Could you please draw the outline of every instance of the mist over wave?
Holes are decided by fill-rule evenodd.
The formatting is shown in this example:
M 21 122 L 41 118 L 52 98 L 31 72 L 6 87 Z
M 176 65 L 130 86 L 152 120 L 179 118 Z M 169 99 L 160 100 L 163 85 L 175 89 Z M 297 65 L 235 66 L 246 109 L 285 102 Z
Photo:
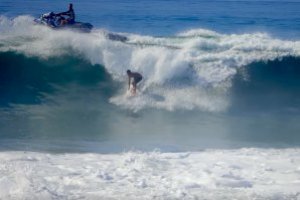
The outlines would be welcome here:
M 85 62 L 84 66 L 95 65 L 105 67 L 104 73 L 108 73 L 115 82 L 124 83 L 124 86 L 112 93 L 109 101 L 122 107 L 137 110 L 148 108 L 156 108 L 170 110 L 176 110 L 180 109 L 187 110 L 197 109 L 214 112 L 225 111 L 232 103 L 228 94 L 234 84 L 233 79 L 239 72 L 244 74 L 243 78 L 247 80 L 247 71 L 243 69 L 253 63 L 279 60 L 287 56 L 295 58 L 300 55 L 300 42 L 275 39 L 264 33 L 226 34 L 218 33 L 210 30 L 198 29 L 183 32 L 173 36 L 167 37 L 146 36 L 127 33 L 119 33 L 129 38 L 126 42 L 113 41 L 108 39 L 106 30 L 96 29 L 90 34 L 77 33 L 66 30 L 62 31 L 52 30 L 46 27 L 34 25 L 30 16 L 21 16 L 11 19 L 1 15 L 0 22 L 0 54 L 11 52 L 31 57 L 37 58 L 43 62 L 51 64 L 53 58 L 67 57 Z M 144 78 L 136 98 L 126 98 L 126 69 L 141 72 Z M 46 76 L 57 76 L 59 69 L 55 72 Z M 70 73 L 74 73 L 69 67 Z

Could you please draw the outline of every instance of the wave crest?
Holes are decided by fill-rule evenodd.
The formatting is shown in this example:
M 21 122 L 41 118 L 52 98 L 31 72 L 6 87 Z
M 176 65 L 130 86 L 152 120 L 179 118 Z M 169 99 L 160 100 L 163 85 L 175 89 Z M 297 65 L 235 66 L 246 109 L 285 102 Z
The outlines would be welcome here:
M 126 71 L 129 67 L 132 71 L 139 71 L 145 78 L 139 90 L 139 95 L 135 98 L 127 98 L 125 94 L 125 84 L 121 91 L 110 99 L 110 102 L 126 108 L 131 108 L 135 110 L 152 107 L 169 110 L 184 109 L 196 109 L 212 111 L 224 111 L 230 104 L 227 93 L 231 86 L 232 77 L 237 73 L 238 69 L 253 62 L 273 60 L 287 56 L 300 56 L 300 41 L 286 41 L 273 38 L 265 33 L 223 34 L 203 29 L 189 30 L 171 37 L 159 37 L 138 35 L 127 33 L 122 34 L 129 38 L 127 42 L 111 41 L 106 36 L 107 30 L 95 29 L 91 34 L 77 33 L 66 30 L 52 30 L 46 27 L 34 25 L 30 16 L 21 16 L 11 19 L 1 16 L 0 21 L 0 52 L 11 51 L 21 53 L 27 56 L 35 56 L 44 59 L 55 56 L 69 55 L 82 57 L 92 64 L 102 64 L 115 80 L 126 83 Z

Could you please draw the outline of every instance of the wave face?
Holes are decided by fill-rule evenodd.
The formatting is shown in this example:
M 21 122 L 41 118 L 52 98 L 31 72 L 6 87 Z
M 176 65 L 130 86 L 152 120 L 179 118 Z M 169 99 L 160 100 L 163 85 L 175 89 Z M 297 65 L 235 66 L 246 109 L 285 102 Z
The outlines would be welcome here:
M 2 52 L 0 55 L 0 85 L 1 97 L 0 104 L 4 106 L 11 104 L 31 104 L 42 103 L 42 95 L 48 93 L 50 94 L 54 92 L 56 87 L 63 87 L 70 84 L 78 84 L 87 87 L 95 85 L 102 89 L 99 91 L 104 97 L 108 98 L 108 96 L 114 88 L 110 77 L 101 66 L 93 66 L 88 62 L 83 59 L 69 56 L 51 58 L 44 60 L 34 57 L 29 58 L 21 54 L 18 54 L 14 52 Z
M 271 112 L 288 111 L 299 112 L 300 98 L 300 57 L 289 57 L 285 57 L 281 59 L 277 59 L 272 61 L 251 63 L 241 70 L 233 80 L 233 86 L 231 89 L 232 96 L 231 101 L 235 108 L 243 111 L 259 110 L 264 112 L 266 111 Z
M 14 76 L 11 65 L 6 65 L 12 60 L 27 63 L 24 65 L 32 65 L 28 79 L 42 87 L 44 83 L 59 81 L 87 81 L 93 80 L 95 69 L 88 72 L 87 68 L 97 65 L 100 70 L 96 81 L 106 82 L 104 77 L 113 79 L 107 84 L 116 83 L 124 83 L 124 87 L 111 91 L 109 101 L 121 107 L 137 110 L 148 108 L 153 108 L 169 110 L 191 110 L 196 109 L 213 112 L 225 111 L 233 104 L 229 94 L 232 88 L 238 90 L 235 82 L 236 75 L 242 73 L 245 80 L 248 69 L 259 69 L 259 65 L 266 65 L 266 71 L 274 71 L 285 70 L 285 66 L 290 61 L 282 58 L 288 57 L 296 62 L 294 66 L 299 64 L 300 41 L 286 41 L 273 38 L 264 33 L 234 34 L 222 34 L 208 30 L 200 29 L 183 32 L 171 37 L 158 37 L 138 35 L 123 33 L 129 39 L 125 43 L 109 40 L 105 30 L 95 30 L 90 34 L 75 33 L 68 31 L 55 31 L 45 27 L 37 26 L 32 23 L 33 18 L 29 16 L 21 16 L 11 19 L 2 16 L 0 20 L 0 41 L 1 65 L 9 67 L 0 70 L 10 71 L 9 76 Z M 139 95 L 133 99 L 126 96 L 126 73 L 127 68 L 143 73 L 144 79 L 139 89 Z M 58 60 L 65 60 L 61 67 L 53 68 L 49 67 Z M 82 76 L 76 65 L 87 73 Z M 13 69 L 18 72 L 26 69 Z M 13 78 L 7 77 L 10 81 L 15 82 Z M 249 82 L 256 81 L 257 76 Z M 276 65 L 283 66 L 278 70 Z M 41 62 L 39 66 L 33 62 Z M 44 80 L 40 75 L 48 77 Z M 42 74 L 34 76 L 37 72 Z M 294 81 L 298 78 L 295 74 Z M 69 77 L 64 80 L 63 76 Z

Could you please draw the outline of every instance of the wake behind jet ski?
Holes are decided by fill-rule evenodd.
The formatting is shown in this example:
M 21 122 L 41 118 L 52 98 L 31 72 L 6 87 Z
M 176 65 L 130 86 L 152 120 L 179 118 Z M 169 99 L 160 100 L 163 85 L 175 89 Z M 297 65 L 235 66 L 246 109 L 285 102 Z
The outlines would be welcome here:
M 41 15 L 41 17 L 37 19 L 33 20 L 38 24 L 46 25 L 54 29 L 70 29 L 82 32 L 90 32 L 93 27 L 90 23 L 86 23 L 78 22 L 75 21 L 75 13 L 73 9 L 73 5 L 71 4 L 69 4 L 69 10 L 65 12 L 63 12 L 56 14 L 52 12 Z M 68 18 L 65 17 L 67 16 Z

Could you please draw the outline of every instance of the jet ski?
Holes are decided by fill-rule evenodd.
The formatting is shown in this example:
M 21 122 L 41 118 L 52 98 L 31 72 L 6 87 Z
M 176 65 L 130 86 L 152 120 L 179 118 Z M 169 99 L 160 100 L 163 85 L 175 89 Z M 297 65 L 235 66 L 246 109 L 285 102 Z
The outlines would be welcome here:
M 94 26 L 89 23 L 77 22 L 71 24 L 67 24 L 61 25 L 61 20 L 65 19 L 64 18 L 52 12 L 49 13 L 43 14 L 38 18 L 33 21 L 37 24 L 38 24 L 47 26 L 53 29 L 59 29 L 57 30 L 66 29 L 74 30 L 76 31 L 90 33 L 93 27 Z

